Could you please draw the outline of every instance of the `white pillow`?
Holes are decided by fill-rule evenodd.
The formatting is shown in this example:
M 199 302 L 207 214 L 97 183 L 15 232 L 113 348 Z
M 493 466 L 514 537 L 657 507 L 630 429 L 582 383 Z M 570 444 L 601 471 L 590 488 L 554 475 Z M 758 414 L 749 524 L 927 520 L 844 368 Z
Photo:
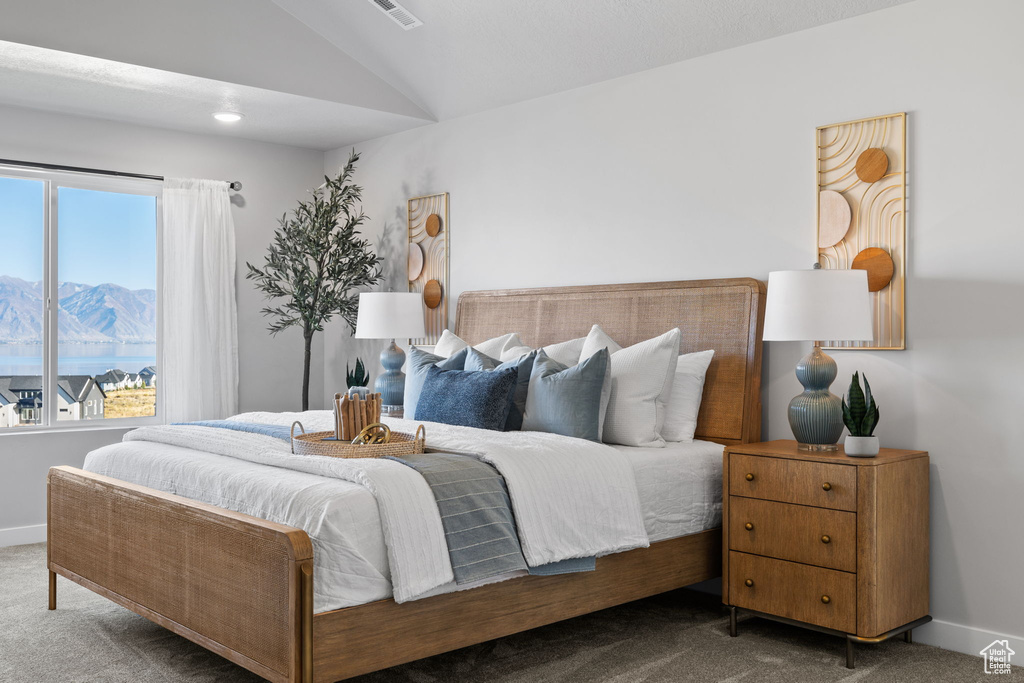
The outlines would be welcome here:
M 506 347 L 498 358 L 502 363 L 512 360 L 516 360 L 530 353 L 534 350 L 532 347 L 525 345 Z
M 570 367 L 579 363 L 581 359 L 581 354 L 587 337 L 579 338 L 543 347 L 543 349 L 548 356 L 562 364 Z
M 714 349 L 679 356 L 672 386 L 665 414 L 664 424 L 660 433 L 666 441 L 677 442 L 689 442 L 693 441 L 707 371 L 714 354 Z
M 568 367 L 576 366 L 580 360 L 580 356 L 586 337 L 575 339 L 542 347 L 548 357 Z M 506 347 L 500 358 L 501 362 L 517 359 L 533 351 L 532 347 L 524 345 Z
M 585 360 L 602 348 L 607 348 L 611 355 L 623 348 L 608 335 L 604 331 L 599 325 L 595 324 L 584 340 L 579 357 L 579 361 Z
M 499 359 L 504 349 L 523 345 L 517 333 L 510 333 L 473 345 L 475 349 L 488 356 Z M 466 342 L 445 328 L 434 349 L 433 353 L 444 358 L 450 357 L 468 346 Z
M 623 349 L 596 324 L 588 335 L 580 360 L 584 360 L 601 348 L 608 348 L 611 353 L 611 365 L 610 398 L 603 427 L 603 441 L 630 446 L 663 447 L 665 442 L 659 432 L 663 421 L 679 356 L 680 330 L 676 328 L 662 335 Z

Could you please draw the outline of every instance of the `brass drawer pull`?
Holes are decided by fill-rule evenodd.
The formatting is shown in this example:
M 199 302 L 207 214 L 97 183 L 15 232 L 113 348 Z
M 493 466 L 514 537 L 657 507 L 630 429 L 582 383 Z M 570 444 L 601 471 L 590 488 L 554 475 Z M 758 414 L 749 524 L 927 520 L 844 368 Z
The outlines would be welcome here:
M 824 604 L 828 604 L 832 601 L 828 595 L 824 595 L 822 596 L 821 597 L 821 602 Z
M 821 542 L 824 544 L 828 544 L 832 541 L 829 535 L 823 535 L 821 538 Z
M 830 491 L 832 489 L 832 485 L 828 482 L 824 482 L 822 486 L 822 489 L 826 491 Z
M 753 530 L 754 526 L 752 523 L 749 522 L 744 525 L 745 529 L 749 531 Z
M 744 478 L 748 481 L 753 481 L 755 477 L 753 473 L 747 473 Z
M 745 586 L 749 587 L 753 587 L 754 583 L 755 582 L 751 579 L 746 579 L 744 582 Z

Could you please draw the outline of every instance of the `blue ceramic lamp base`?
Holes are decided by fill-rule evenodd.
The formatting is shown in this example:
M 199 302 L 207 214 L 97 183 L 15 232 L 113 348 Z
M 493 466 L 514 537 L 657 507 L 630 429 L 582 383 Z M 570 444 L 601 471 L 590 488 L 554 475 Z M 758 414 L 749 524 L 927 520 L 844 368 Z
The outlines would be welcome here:
M 404 388 L 406 376 L 401 370 L 405 362 L 406 354 L 392 339 L 390 345 L 381 352 L 380 359 L 381 365 L 385 368 L 385 372 L 378 376 L 375 382 L 374 391 L 381 393 L 381 402 L 383 406 L 394 407 L 401 407 L 404 403 Z
M 796 367 L 796 376 L 804 388 L 804 392 L 793 399 L 789 404 L 788 413 L 791 428 L 798 443 L 799 450 L 820 452 L 838 450 L 838 442 L 843 430 L 841 399 L 830 392 L 829 388 L 837 374 L 837 366 L 834 360 L 823 352 L 816 342 L 813 351 L 801 360 Z

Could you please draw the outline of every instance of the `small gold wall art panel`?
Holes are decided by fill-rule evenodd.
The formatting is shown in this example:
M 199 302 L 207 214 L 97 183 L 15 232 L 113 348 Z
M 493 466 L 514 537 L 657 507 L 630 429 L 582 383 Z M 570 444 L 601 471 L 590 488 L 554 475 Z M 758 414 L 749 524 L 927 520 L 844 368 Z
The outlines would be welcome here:
M 905 309 L 907 168 L 906 113 L 899 113 L 824 126 L 817 128 L 817 254 L 822 268 L 833 269 L 861 268 L 868 271 L 875 338 L 870 342 L 822 341 L 822 347 L 837 349 L 901 350 L 906 348 Z
M 448 324 L 449 302 L 449 251 L 448 192 L 408 199 L 408 270 L 409 291 L 420 293 L 423 298 L 424 317 L 427 334 L 426 338 L 410 340 L 412 344 L 423 345 L 435 344 Z

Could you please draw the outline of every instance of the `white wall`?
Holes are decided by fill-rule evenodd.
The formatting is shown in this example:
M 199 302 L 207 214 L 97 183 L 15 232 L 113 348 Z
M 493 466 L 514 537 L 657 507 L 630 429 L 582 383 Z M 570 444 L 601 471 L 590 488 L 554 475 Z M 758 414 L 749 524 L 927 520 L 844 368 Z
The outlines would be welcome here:
M 1024 4 L 1013 0 L 920 0 L 914 3 L 623 78 L 366 142 L 357 180 L 365 186 L 365 209 L 399 258 L 395 284 L 401 286 L 405 200 L 413 195 L 450 191 L 452 296 L 474 289 L 740 276 L 766 277 L 770 270 L 810 267 L 815 255 L 815 126 L 873 115 L 909 111 L 910 165 L 908 316 L 907 352 L 837 352 L 841 392 L 855 369 L 867 372 L 882 408 L 878 433 L 884 446 L 927 449 L 931 454 L 931 611 L 939 623 L 921 630 L 920 639 L 975 653 L 998 633 L 1024 644 L 1024 593 L 1016 587 L 1024 552 L 1017 529 L 1024 515 L 1021 401 L 1024 275 L 1020 262 L 1024 239 L 1018 208 L 1024 141 L 1016 132 L 1024 106 L 1022 82 Z M 800 388 L 792 369 L 808 348 L 799 344 L 768 343 L 765 383 L 767 438 L 790 438 L 785 407 Z M 370 347 L 356 347 L 338 325 L 327 331 L 325 392 L 344 386 L 344 362 Z M 326 171 L 336 171 L 348 150 L 327 153 Z
M 303 351 L 301 332 L 292 329 L 272 339 L 258 310 L 263 306 L 262 296 L 244 277 L 246 261 L 261 262 L 278 218 L 322 181 L 323 154 L 318 151 L 210 136 L 201 136 L 22 109 L 0 107 L 0 158 L 71 165 L 170 176 L 241 180 L 244 190 L 234 194 L 232 211 L 237 235 L 237 286 L 240 384 L 240 406 L 242 410 L 294 410 L 299 408 Z M 40 540 L 45 519 L 45 473 L 50 466 L 60 464 L 80 466 L 87 451 L 120 440 L 123 429 L 52 434 L 0 434 L 0 545 Z M 318 336 L 311 376 L 311 406 L 319 407 L 323 392 L 322 335 Z

